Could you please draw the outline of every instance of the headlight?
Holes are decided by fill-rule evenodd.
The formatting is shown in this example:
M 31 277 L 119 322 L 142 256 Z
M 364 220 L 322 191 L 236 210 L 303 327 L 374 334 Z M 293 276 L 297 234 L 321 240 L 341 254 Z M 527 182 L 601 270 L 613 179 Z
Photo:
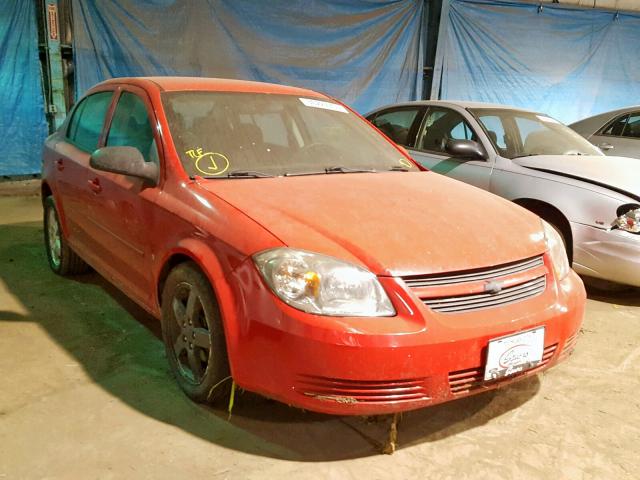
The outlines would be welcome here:
M 287 248 L 277 248 L 256 254 L 253 258 L 255 263 L 266 282 L 277 296 L 291 306 L 310 313 L 335 316 L 392 316 L 396 313 L 387 295 L 374 274 L 358 266 L 326 256 L 309 252 Z
M 556 277 L 559 281 L 563 279 L 570 273 L 570 268 L 563 239 L 553 226 L 546 221 L 542 220 L 546 243 L 548 251 L 549 251 Z
M 624 230 L 633 233 L 640 233 L 640 208 L 635 208 L 631 207 L 626 213 L 622 214 L 614 221 L 613 226 L 615 226 L 622 230 Z

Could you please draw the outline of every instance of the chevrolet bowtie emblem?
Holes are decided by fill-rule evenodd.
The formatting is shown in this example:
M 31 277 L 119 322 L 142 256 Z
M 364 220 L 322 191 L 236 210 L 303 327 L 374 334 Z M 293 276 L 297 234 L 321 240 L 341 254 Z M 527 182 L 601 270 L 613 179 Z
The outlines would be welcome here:
M 495 294 L 496 294 L 502 291 L 503 286 L 502 282 L 494 281 L 490 281 L 484 284 L 484 291 L 488 293 Z

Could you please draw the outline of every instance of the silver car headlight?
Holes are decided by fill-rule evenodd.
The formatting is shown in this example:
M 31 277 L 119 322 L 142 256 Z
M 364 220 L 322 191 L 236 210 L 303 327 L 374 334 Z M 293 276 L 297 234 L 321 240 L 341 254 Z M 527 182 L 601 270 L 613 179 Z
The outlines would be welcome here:
M 253 255 L 253 260 L 268 285 L 279 298 L 293 307 L 310 313 L 333 316 L 394 316 L 396 312 L 383 288 L 374 274 L 358 266 L 330 257 L 305 251 L 286 248 L 276 248 Z
M 563 239 L 553 226 L 544 220 L 542 220 L 543 229 L 544 231 L 546 244 L 552 261 L 556 277 L 559 281 L 563 279 L 570 273 L 570 267 Z
M 626 231 L 633 233 L 640 233 L 640 208 L 631 206 L 627 212 L 622 214 L 613 222 L 613 226 Z

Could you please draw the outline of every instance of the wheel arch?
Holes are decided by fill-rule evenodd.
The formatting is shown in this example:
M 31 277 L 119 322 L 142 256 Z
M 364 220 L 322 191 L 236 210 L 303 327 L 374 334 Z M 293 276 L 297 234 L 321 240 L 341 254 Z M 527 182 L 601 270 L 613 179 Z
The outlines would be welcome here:
M 162 291 L 169 273 L 177 266 L 185 262 L 192 262 L 204 274 L 210 284 L 219 306 L 226 340 L 229 364 L 233 375 L 235 354 L 238 335 L 238 323 L 236 319 L 235 304 L 235 297 L 232 286 L 227 280 L 219 258 L 209 246 L 196 239 L 188 239 L 181 242 L 164 256 L 156 276 L 156 296 L 155 305 L 161 317 Z
M 566 241 L 567 255 L 571 264 L 573 257 L 573 237 L 570 222 L 560 209 L 549 203 L 541 200 L 530 198 L 519 198 L 512 201 L 522 207 L 536 214 L 545 220 L 555 225 L 562 233 Z

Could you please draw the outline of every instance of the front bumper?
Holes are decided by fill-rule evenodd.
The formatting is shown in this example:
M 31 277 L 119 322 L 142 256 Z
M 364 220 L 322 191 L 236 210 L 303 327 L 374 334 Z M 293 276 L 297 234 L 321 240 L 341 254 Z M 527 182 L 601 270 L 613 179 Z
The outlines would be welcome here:
M 605 230 L 581 224 L 571 223 L 574 249 L 573 267 L 577 273 L 623 284 L 640 287 L 640 235 L 627 232 L 616 229 L 612 230 Z
M 570 353 L 584 315 L 585 293 L 580 278 L 573 272 L 560 283 L 550 280 L 544 293 L 536 297 L 502 307 L 459 314 L 438 313 L 431 310 L 409 292 L 402 281 L 394 278 L 380 279 L 398 313 L 396 317 L 376 318 L 329 318 L 300 312 L 277 300 L 257 275 L 253 266 L 246 264 L 235 272 L 242 284 L 238 293 L 242 299 L 237 309 L 238 337 L 232 340 L 229 350 L 233 377 L 239 386 L 290 405 L 318 412 L 342 415 L 373 415 L 417 409 L 501 386 L 551 367 Z M 483 382 L 488 340 L 545 325 L 544 362 L 534 369 L 498 381 Z

